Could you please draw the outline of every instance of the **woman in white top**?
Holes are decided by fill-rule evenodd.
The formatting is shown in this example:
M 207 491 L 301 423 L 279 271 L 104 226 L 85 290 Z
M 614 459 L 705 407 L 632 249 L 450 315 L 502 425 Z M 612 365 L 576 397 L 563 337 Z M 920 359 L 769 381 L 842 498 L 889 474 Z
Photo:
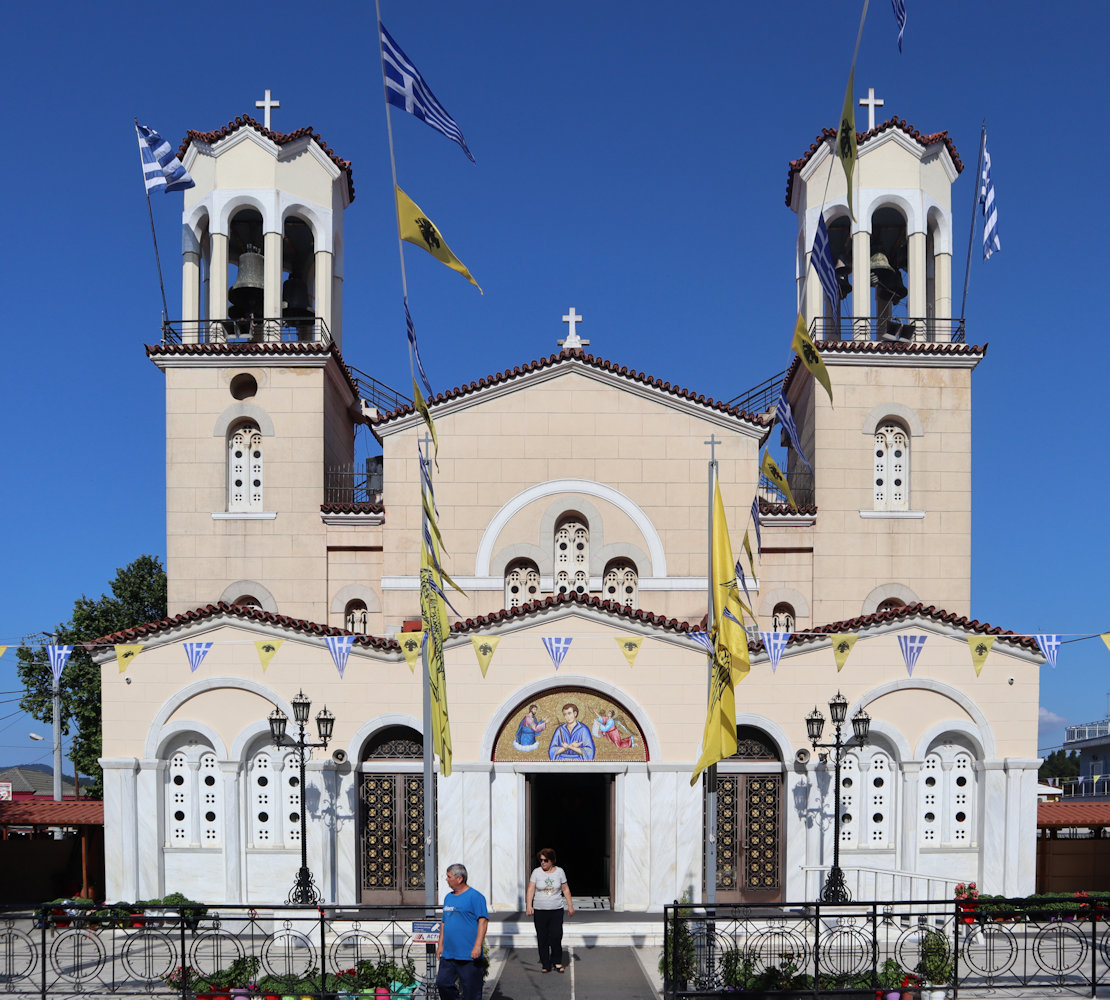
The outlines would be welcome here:
M 553 967 L 559 974 L 565 971 L 562 962 L 562 929 L 565 898 L 567 915 L 574 915 L 573 899 L 563 870 L 556 865 L 556 854 L 552 848 L 542 848 L 538 854 L 539 866 L 532 871 L 526 893 L 527 914 L 533 916 L 537 935 L 542 973 L 549 973 Z

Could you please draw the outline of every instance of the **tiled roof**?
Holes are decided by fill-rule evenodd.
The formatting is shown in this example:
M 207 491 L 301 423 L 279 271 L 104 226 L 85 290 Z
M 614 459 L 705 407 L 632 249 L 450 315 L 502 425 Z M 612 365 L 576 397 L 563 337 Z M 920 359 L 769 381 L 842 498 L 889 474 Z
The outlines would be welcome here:
M 37 796 L 46 795 L 53 796 L 53 772 L 36 768 L 17 766 L 0 771 L 0 781 L 11 781 L 13 793 L 24 793 L 29 792 Z M 73 779 L 63 774 L 62 785 L 63 795 L 72 795 L 74 790 Z
M 812 504 L 803 504 L 796 508 L 784 503 L 773 503 L 761 497 L 759 497 L 759 512 L 761 516 L 776 515 L 817 515 L 817 507 Z
M 972 345 L 961 342 L 852 340 L 821 340 L 814 343 L 823 356 L 835 354 L 876 354 L 889 356 L 896 355 L 971 357 L 985 357 L 989 345 Z M 801 366 L 799 358 L 795 354 L 783 380 L 785 389 L 789 389 Z
M 350 201 L 354 201 L 354 189 L 350 161 L 341 159 L 310 126 L 301 128 L 289 133 L 282 133 L 270 130 L 250 116 L 244 115 L 237 117 L 222 128 L 211 131 L 189 130 L 178 151 L 178 158 L 183 158 L 189 146 L 196 140 L 211 145 L 216 143 L 244 127 L 251 127 L 280 147 L 306 137 L 311 138 L 324 153 L 343 171 L 346 176 Z
M 525 618 L 547 610 L 573 605 L 602 611 L 615 617 L 643 623 L 677 633 L 683 633 L 698 630 L 698 626 L 688 622 L 655 614 L 638 609 L 630 608 L 618 602 L 603 600 L 595 596 L 570 593 L 565 595 L 551 596 L 510 609 L 504 609 L 485 615 L 465 619 L 452 624 L 452 633 L 466 633 L 516 619 Z
M 926 148 L 940 142 L 944 142 L 949 152 L 958 173 L 963 171 L 963 164 L 947 131 L 932 133 L 922 133 L 902 119 L 895 117 L 880 124 L 866 133 L 857 133 L 857 144 L 861 146 L 869 139 L 891 129 L 898 129 Z M 788 207 L 791 203 L 792 189 L 795 177 L 805 166 L 826 140 L 835 141 L 838 131 L 834 128 L 825 128 L 801 158 L 790 161 L 785 202 Z
M 27 800 L 7 802 L 0 802 L 0 825 L 79 826 L 102 826 L 104 821 L 103 801 L 86 799 L 55 802 L 51 800 Z
M 1110 802 L 1081 802 L 1062 801 L 1058 802 L 1038 802 L 1038 811 L 1037 824 L 1039 828 L 1054 827 L 1110 827 Z
M 165 343 L 145 346 L 147 357 L 154 358 L 189 356 L 234 357 L 257 355 L 290 356 L 325 356 L 331 353 L 338 362 L 343 375 L 356 399 L 361 397 L 356 383 L 337 346 L 333 343 L 327 344 L 319 342 L 261 342 L 244 341 L 216 343 Z
M 187 625 L 209 621 L 222 617 L 260 624 L 273 625 L 310 635 L 325 636 L 353 634 L 343 629 L 272 613 L 250 607 L 230 604 L 221 601 L 198 609 L 114 633 L 95 640 L 94 644 L 107 646 L 119 643 L 133 643 Z M 367 635 L 355 634 L 355 645 L 381 650 L 396 651 L 400 648 L 395 640 Z
M 630 381 L 649 386 L 671 395 L 760 426 L 767 425 L 764 417 L 751 414 L 729 404 L 691 391 L 649 375 L 586 353 L 579 349 L 565 349 L 559 353 L 524 364 L 451 389 L 427 400 L 430 405 L 464 397 L 529 374 L 559 365 L 575 363 L 623 377 Z M 399 417 L 414 413 L 412 404 L 378 415 L 372 423 L 379 426 Z
M 367 502 L 358 503 L 325 503 L 320 505 L 321 513 L 337 515 L 348 514 L 379 514 L 384 513 L 384 505 Z

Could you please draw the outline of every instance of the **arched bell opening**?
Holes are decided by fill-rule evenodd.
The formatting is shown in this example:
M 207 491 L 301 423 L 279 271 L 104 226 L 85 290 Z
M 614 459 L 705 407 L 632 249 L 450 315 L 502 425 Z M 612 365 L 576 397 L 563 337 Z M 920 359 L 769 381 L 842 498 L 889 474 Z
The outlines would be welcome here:
M 228 246 L 229 278 L 232 264 L 235 269 L 235 277 L 228 290 L 228 318 L 239 321 L 239 332 L 254 339 L 261 339 L 262 333 L 259 322 L 264 316 L 264 296 L 265 270 L 263 220 L 260 212 L 252 208 L 244 208 L 235 213 L 230 222 Z
M 314 340 L 315 298 L 315 242 L 311 227 L 302 219 L 292 216 L 285 220 L 282 238 L 282 272 L 281 313 L 284 332 L 291 331 L 298 341 Z
M 876 317 L 876 331 L 879 339 L 890 341 L 913 339 L 913 325 L 901 317 L 896 319 L 893 310 L 910 295 L 904 277 L 908 263 L 908 248 L 906 219 L 898 209 L 883 206 L 873 213 L 870 246 L 870 283 L 873 293 L 871 316 Z
M 826 221 L 829 237 L 830 254 L 836 273 L 839 298 L 836 302 L 829 302 L 826 296 L 824 307 L 825 311 L 827 332 L 826 339 L 840 339 L 841 316 L 852 316 L 852 308 L 850 297 L 853 291 L 852 274 L 852 253 L 851 224 L 848 215 L 842 215 Z

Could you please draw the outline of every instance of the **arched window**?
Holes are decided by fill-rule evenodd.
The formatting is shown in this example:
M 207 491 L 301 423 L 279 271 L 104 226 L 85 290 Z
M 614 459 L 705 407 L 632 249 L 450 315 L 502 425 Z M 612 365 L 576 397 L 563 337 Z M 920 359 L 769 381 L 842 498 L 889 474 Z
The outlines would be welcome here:
M 207 745 L 191 742 L 171 752 L 165 782 L 166 842 L 168 847 L 199 848 L 219 847 L 222 843 L 222 813 L 220 797 L 219 768 L 215 753 Z
M 572 593 L 586 594 L 589 587 L 589 530 L 584 518 L 578 514 L 567 514 L 557 524 L 554 540 L 554 590 L 556 595 Z
M 299 845 L 301 840 L 300 813 L 302 791 L 299 772 L 299 763 L 296 753 L 286 753 L 282 759 L 281 786 L 283 793 L 283 821 L 285 841 L 287 845 Z
M 234 425 L 228 436 L 228 512 L 263 511 L 263 465 L 262 436 L 257 424 L 250 421 Z
M 880 612 L 892 610 L 905 606 L 905 602 L 899 598 L 894 597 L 883 600 L 876 609 L 876 612 Z
M 505 574 L 505 609 L 515 608 L 538 599 L 540 595 L 540 577 L 539 572 L 535 564 L 527 560 L 522 560 L 511 564 Z
M 841 820 L 840 831 L 840 845 L 842 849 L 859 846 L 859 821 L 857 805 L 859 777 L 859 763 L 857 754 L 850 753 L 842 760 L 838 807 L 840 811 Z
M 299 815 L 300 805 L 299 766 L 296 756 L 267 744 L 259 746 L 250 759 L 248 766 L 246 819 L 249 833 L 249 846 L 256 848 L 287 848 L 300 845 Z
M 909 434 L 901 425 L 892 421 L 884 421 L 875 432 L 874 463 L 874 506 L 875 510 L 892 511 L 909 510 Z
M 963 848 L 974 846 L 974 822 L 977 794 L 977 782 L 973 754 L 964 747 L 953 743 L 943 743 L 934 747 L 926 757 L 922 767 L 921 810 L 922 819 L 921 842 L 923 846 Z
M 363 635 L 368 634 L 368 617 L 369 613 L 365 601 L 358 599 L 354 599 L 346 603 L 344 614 L 345 626 L 347 631 Z
M 841 794 L 842 823 L 840 847 L 877 850 L 893 848 L 892 819 L 894 807 L 895 771 L 893 759 L 884 749 L 868 747 L 849 752 L 842 765 Z
M 635 564 L 628 560 L 621 559 L 610 562 L 606 568 L 603 581 L 602 594 L 604 599 L 618 603 L 631 608 L 637 607 L 638 589 L 638 573 Z
M 794 607 L 788 603 L 783 602 L 775 605 L 772 618 L 772 629 L 776 632 L 793 632 L 795 629 L 796 619 Z
M 242 594 L 229 603 L 235 606 L 249 607 L 258 610 L 263 610 L 262 605 L 260 600 L 254 596 L 249 594 Z

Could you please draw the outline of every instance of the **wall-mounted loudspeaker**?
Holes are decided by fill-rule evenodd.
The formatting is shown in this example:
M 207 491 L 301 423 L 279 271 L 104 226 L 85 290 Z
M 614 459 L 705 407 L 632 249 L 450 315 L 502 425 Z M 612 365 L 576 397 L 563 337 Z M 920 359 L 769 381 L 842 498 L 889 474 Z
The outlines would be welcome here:
M 332 760 L 338 764 L 342 764 L 346 762 L 348 756 L 345 750 L 337 749 L 332 753 Z
M 797 764 L 804 765 L 808 763 L 811 758 L 811 753 L 808 749 L 802 748 L 795 753 L 795 761 Z

